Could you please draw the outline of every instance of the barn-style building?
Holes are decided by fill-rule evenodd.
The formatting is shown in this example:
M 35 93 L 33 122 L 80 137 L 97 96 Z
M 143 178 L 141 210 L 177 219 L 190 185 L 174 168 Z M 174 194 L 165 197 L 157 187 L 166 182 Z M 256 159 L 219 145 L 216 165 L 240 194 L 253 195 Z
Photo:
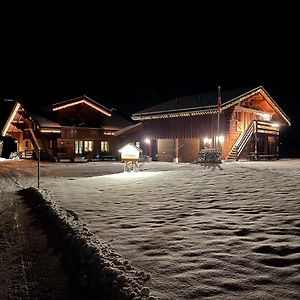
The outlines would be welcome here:
M 2 136 L 9 136 L 15 139 L 17 143 L 17 151 L 22 153 L 22 157 L 29 158 L 39 153 L 42 160 L 63 161 L 73 161 L 119 158 L 119 147 L 118 140 L 114 135 L 115 132 L 131 124 L 129 121 L 122 117 L 114 111 L 109 109 L 88 97 L 84 96 L 53 104 L 44 109 L 28 109 L 24 104 L 17 101 L 14 106 L 1 132 Z
M 226 90 L 222 91 L 220 95 L 218 91 L 191 96 L 179 97 L 132 114 L 132 119 L 140 122 L 117 132 L 116 136 L 123 138 L 124 142 L 135 142 L 143 149 L 145 154 L 150 156 L 154 159 L 162 161 L 193 162 L 197 157 L 199 150 L 205 147 L 217 147 L 221 149 L 222 159 L 233 159 L 238 160 L 242 158 L 255 160 L 266 159 L 279 159 L 279 134 L 281 126 L 290 126 L 291 122 L 288 117 L 264 88 L 260 86 L 255 88 Z M 221 97 L 221 106 L 217 105 L 219 94 Z

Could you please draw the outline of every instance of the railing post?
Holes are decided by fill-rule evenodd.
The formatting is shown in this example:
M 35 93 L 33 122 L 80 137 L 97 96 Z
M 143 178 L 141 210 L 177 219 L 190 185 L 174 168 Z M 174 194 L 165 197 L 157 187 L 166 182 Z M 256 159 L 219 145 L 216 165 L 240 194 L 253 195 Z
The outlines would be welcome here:
M 38 190 L 40 186 L 40 153 L 41 151 L 39 147 L 38 152 Z

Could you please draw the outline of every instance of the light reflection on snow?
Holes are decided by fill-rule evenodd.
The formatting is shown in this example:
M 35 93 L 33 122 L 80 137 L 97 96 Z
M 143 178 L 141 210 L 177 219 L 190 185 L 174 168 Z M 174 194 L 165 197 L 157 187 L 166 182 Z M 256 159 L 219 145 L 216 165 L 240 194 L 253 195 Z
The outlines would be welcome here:
M 120 173 L 105 175 L 100 177 L 106 177 L 118 179 L 136 178 L 142 178 L 151 177 L 163 173 L 161 172 L 122 172 L 124 173 Z

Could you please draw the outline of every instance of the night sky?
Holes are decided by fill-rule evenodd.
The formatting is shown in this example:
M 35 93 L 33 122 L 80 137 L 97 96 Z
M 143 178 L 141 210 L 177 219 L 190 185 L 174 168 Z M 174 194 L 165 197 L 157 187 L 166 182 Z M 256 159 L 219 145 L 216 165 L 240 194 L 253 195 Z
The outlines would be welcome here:
M 119 6 L 116 2 L 106 1 L 112 3 L 95 7 L 85 5 L 71 6 L 53 5 L 35 6 L 25 3 L 23 7 L 14 4 L 10 7 L 1 9 L 0 22 L 1 45 L 0 72 L 0 118 L 4 105 L 4 99 L 18 99 L 26 103 L 44 105 L 65 100 L 85 94 L 109 108 L 116 108 L 119 113 L 128 117 L 134 112 L 173 97 L 217 90 L 218 84 L 223 89 L 263 85 L 292 120 L 292 128 L 283 130 L 281 141 L 285 152 L 300 156 L 300 147 L 298 139 L 300 126 L 299 69 L 299 38 L 297 9 L 292 7 L 286 9 L 281 6 L 262 7 L 257 5 L 236 7 L 221 6 L 209 7 L 188 4 L 188 1 L 160 1 L 158 5 L 153 1 L 142 1 L 138 4 L 130 6 Z

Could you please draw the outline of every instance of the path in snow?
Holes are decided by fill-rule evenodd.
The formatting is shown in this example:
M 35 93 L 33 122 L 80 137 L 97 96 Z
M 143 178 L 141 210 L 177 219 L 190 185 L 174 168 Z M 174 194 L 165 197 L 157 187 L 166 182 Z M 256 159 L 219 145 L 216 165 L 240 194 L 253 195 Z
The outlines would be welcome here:
M 21 184 L 32 183 L 32 176 L 28 177 L 31 173 L 21 167 L 23 162 L 1 161 L 0 166 L 0 299 L 67 299 L 69 296 L 75 298 L 69 287 L 69 280 L 62 268 L 58 255 L 53 253 L 53 249 L 49 248 L 48 239 L 42 230 L 37 226 L 36 221 L 32 215 L 30 210 L 25 204 L 22 197 L 18 194 Z

